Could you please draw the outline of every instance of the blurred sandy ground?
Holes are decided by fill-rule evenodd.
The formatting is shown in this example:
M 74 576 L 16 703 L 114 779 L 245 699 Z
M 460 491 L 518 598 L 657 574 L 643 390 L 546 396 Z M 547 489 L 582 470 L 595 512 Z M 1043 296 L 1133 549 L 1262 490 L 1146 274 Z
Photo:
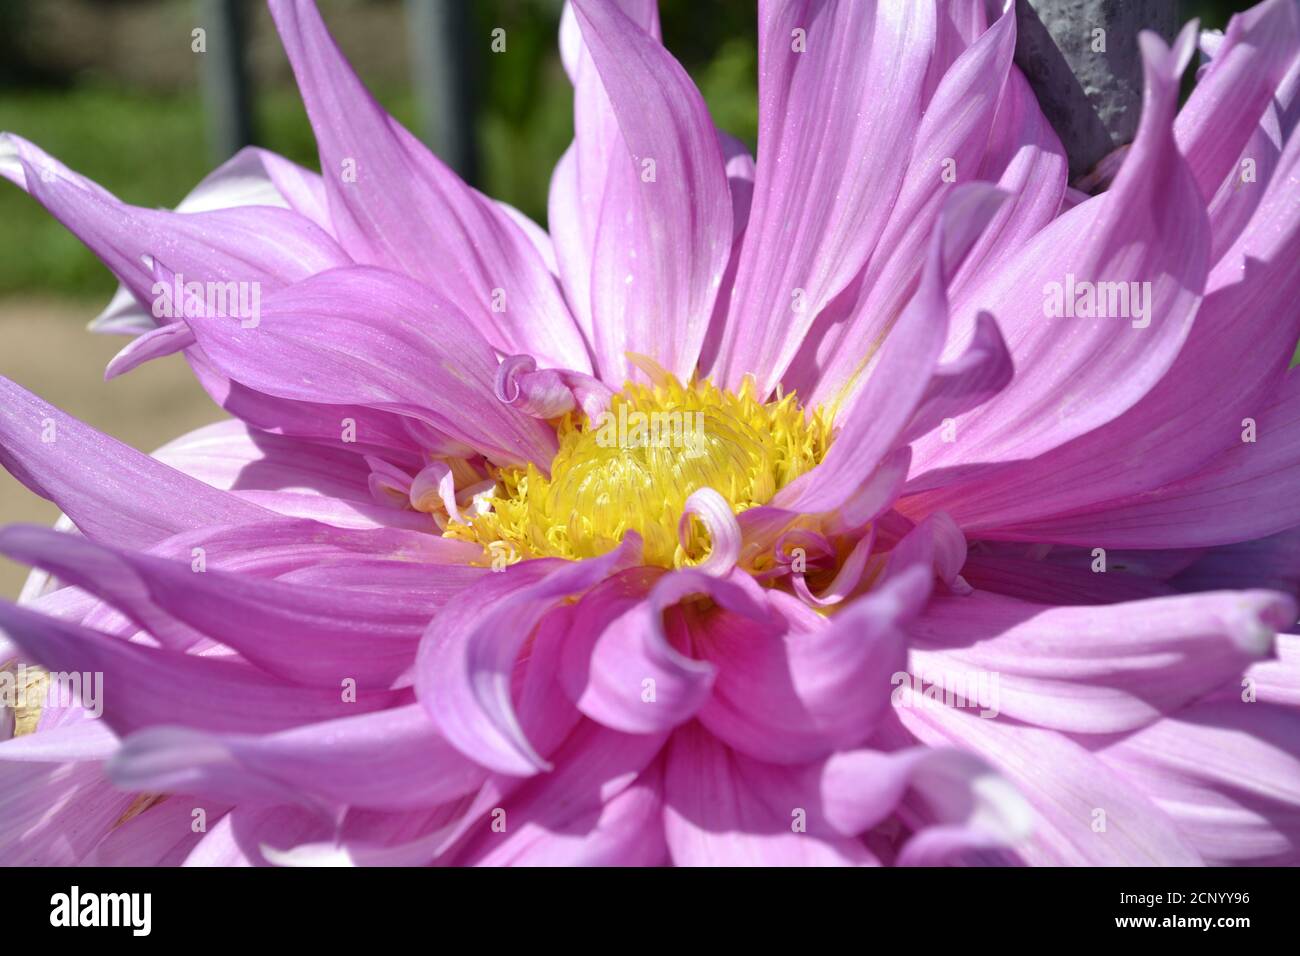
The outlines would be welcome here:
M 195 382 L 187 364 L 179 355 L 155 361 L 110 382 L 103 381 L 103 371 L 110 358 L 129 341 L 126 337 L 90 334 L 84 327 L 103 303 L 47 298 L 5 298 L 0 303 L 0 372 L 64 411 L 147 453 L 182 433 L 226 417 Z M 52 523 L 60 513 L 54 505 L 31 493 L 0 467 L 0 526 L 16 522 Z M 16 596 L 29 570 L 0 556 L 0 595 Z

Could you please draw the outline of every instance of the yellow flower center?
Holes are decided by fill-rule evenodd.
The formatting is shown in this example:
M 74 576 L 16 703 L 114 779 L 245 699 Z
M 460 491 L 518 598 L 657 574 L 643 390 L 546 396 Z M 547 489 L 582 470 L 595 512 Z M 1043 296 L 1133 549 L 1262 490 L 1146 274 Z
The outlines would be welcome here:
M 643 538 L 645 564 L 669 568 L 696 564 L 708 557 L 710 546 L 707 529 L 694 519 L 684 546 L 677 531 L 687 499 L 700 488 L 711 488 L 725 498 L 734 514 L 767 502 L 781 488 L 820 462 L 830 442 L 830 422 L 819 410 L 807 416 L 792 393 L 766 404 L 755 399 L 752 380 L 746 379 L 738 394 L 722 390 L 706 380 L 685 385 L 664 372 L 654 385 L 627 384 L 595 422 L 574 411 L 555 422 L 560 445 L 547 477 L 535 468 L 498 470 L 489 510 L 448 525 L 444 535 L 484 545 L 486 563 L 549 557 L 580 559 L 611 552 L 630 530 Z

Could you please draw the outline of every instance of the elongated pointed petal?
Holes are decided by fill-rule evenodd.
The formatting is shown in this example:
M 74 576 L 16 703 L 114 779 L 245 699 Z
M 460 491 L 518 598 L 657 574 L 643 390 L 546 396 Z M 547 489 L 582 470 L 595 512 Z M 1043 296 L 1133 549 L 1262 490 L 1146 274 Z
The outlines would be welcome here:
M 1099 526 L 1105 522 L 1105 500 L 1145 495 L 1192 474 L 1242 444 L 1243 419 L 1256 418 L 1278 393 L 1300 332 L 1300 313 L 1290 307 L 1300 293 L 1300 217 L 1296 215 L 1296 180 L 1300 165 L 1300 138 L 1293 138 L 1249 228 L 1209 275 L 1210 293 L 1199 308 L 1190 336 L 1167 373 L 1134 406 L 1108 423 L 1034 459 L 996 472 L 984 480 L 957 484 L 947 493 L 923 496 L 914 508 L 944 507 L 965 526 L 993 538 L 988 529 L 1089 510 Z M 926 482 L 917 478 L 908 487 L 918 491 Z M 960 430 L 954 429 L 957 444 L 966 440 Z M 1064 540 L 1045 533 L 1042 540 Z
M 922 273 L 931 236 L 946 202 L 957 186 L 988 178 L 979 174 L 1009 72 L 1016 39 L 1015 12 L 1009 9 L 961 55 L 946 73 L 919 122 L 915 141 L 905 162 L 906 173 L 878 245 L 856 281 L 862 288 L 850 313 L 840 322 L 833 306 L 815 325 L 801 351 L 805 356 L 815 347 L 817 378 L 802 389 L 829 400 L 849 385 L 872 346 L 888 333 L 892 322 L 907 303 Z M 806 384 L 795 380 L 796 388 Z
M 414 703 L 378 712 L 342 717 L 262 735 L 213 733 L 172 727 L 142 730 L 128 737 L 108 768 L 117 785 L 135 790 L 188 790 L 237 801 L 273 800 L 278 802 L 323 801 L 389 811 L 427 807 L 462 796 L 480 785 L 488 773 L 441 738 L 420 706 Z M 348 774 L 336 772 L 346 764 Z
M 96 594 L 120 609 L 164 644 L 177 648 L 189 645 L 192 628 L 233 649 L 266 672 L 297 684 L 338 688 L 350 679 L 360 688 L 386 688 L 405 671 L 427 623 L 442 604 L 490 572 L 486 569 L 451 566 L 425 566 L 425 584 L 408 586 L 402 593 L 268 581 L 214 569 L 196 573 L 190 562 L 171 561 L 135 552 L 106 548 L 70 535 L 20 524 L 0 531 L 0 551 L 14 559 L 45 568 L 66 582 Z
M 1235 167 L 1238 159 L 1265 112 L 1291 63 L 1300 57 L 1300 11 L 1288 0 L 1270 0 L 1232 18 L 1224 42 L 1177 117 L 1174 130 L 1179 146 L 1204 197 L 1212 198 Z
M 963 695 L 981 714 L 1003 714 L 1015 720 L 1068 733 L 1115 733 L 1135 730 L 1214 690 L 1271 651 L 1274 634 L 1295 622 L 1295 605 L 1289 598 L 1266 592 L 1217 592 L 1087 608 L 1051 607 L 978 593 L 959 597 L 936 597 L 911 626 L 910 670 L 925 682 Z
M 0 145 L 0 172 L 26 189 L 103 261 L 132 293 L 138 303 L 154 303 L 162 292 L 154 292 L 155 279 L 149 262 L 156 257 L 164 257 L 170 269 L 188 281 L 257 285 L 260 295 L 329 268 L 350 264 L 352 260 L 330 235 L 306 217 L 289 209 L 272 206 L 235 206 L 184 213 L 147 209 L 122 203 L 105 190 L 68 169 L 31 143 L 6 133 Z M 15 161 L 5 162 L 5 154 L 14 155 Z
M 310 171 L 271 151 L 251 146 L 241 150 L 207 176 L 176 206 L 176 211 L 189 213 L 243 206 L 277 206 L 294 210 L 333 236 L 327 206 L 323 181 L 319 174 Z M 149 309 L 140 303 L 126 285 L 120 285 L 108 307 L 89 324 L 90 331 L 115 334 L 145 332 L 153 328 L 155 321 Z
M 1109 768 L 1095 755 L 1064 734 L 998 720 L 981 718 L 974 712 L 927 701 L 903 685 L 894 710 L 904 727 L 929 746 L 953 745 L 980 756 L 1015 785 L 1033 809 L 1033 836 L 1016 850 L 1031 865 L 1130 865 L 1197 866 L 1203 861 L 1195 849 L 1141 789 L 1137 782 Z
M 574 0 L 574 7 L 587 49 L 616 119 L 622 149 L 613 147 L 594 239 L 591 279 L 593 342 L 601 372 L 607 382 L 619 384 L 630 371 L 624 352 L 647 353 L 684 380 L 694 370 L 707 330 L 721 278 L 730 254 L 733 223 L 724 163 L 717 135 L 703 100 L 683 68 L 657 42 L 615 4 Z
M 1149 392 L 1170 367 L 1190 332 L 1208 272 L 1209 230 L 1203 201 L 1171 133 L 1180 75 L 1192 50 L 1193 34 L 1186 30 L 1172 51 L 1151 34 L 1142 34 L 1147 86 L 1137 139 L 1111 190 L 1062 215 L 1019 250 L 1018 255 L 953 307 L 953 334 L 946 354 L 957 354 L 974 333 L 978 311 L 986 310 L 995 316 L 1015 362 L 1016 378 L 995 397 L 957 419 L 957 442 L 932 434 L 914 445 L 916 472 L 980 462 L 990 467 L 1039 455 L 1116 418 Z M 1080 282 L 1099 284 L 1104 302 L 1089 312 Z M 1112 287 L 1130 294 L 1128 310 L 1106 290 Z
M 285 399 L 330 404 L 357 404 L 414 418 L 480 450 L 502 463 L 549 465 L 555 446 L 554 434 L 541 423 L 499 402 L 494 393 L 497 364 L 488 344 L 453 305 L 410 278 L 379 269 L 356 267 L 322 274 L 266 299 L 255 326 L 207 316 L 186 317 L 205 353 L 224 374 L 256 390 Z
M 7 379 L 0 378 L 0 463 L 33 492 L 56 503 L 88 537 L 110 543 L 144 547 L 178 532 L 210 525 L 255 521 L 269 517 L 271 513 L 187 476 L 65 414 Z
M 931 240 L 921 284 L 874 358 L 858 371 L 856 390 L 845 401 L 847 407 L 835 417 L 839 433 L 822 463 L 780 490 L 772 502 L 773 506 L 808 512 L 830 511 L 843 505 L 896 445 L 925 395 L 945 343 L 949 323 L 945 283 L 1006 196 L 987 184 L 970 184 L 950 193 Z
M 267 677 L 249 666 L 231 661 L 188 655 L 127 642 L 81 626 L 56 620 L 0 601 L 0 624 L 20 646 L 50 671 L 102 673 L 104 719 L 116 732 L 125 733 L 148 726 L 175 724 L 218 730 L 249 731 L 278 729 L 310 721 L 386 708 L 401 701 L 402 692 L 375 691 L 359 694 L 354 702 L 345 702 L 342 689 L 297 688 Z
M 936 15 L 934 3 L 880 4 L 841 2 L 818 4 L 773 0 L 760 5 L 760 130 L 754 198 L 725 329 L 713 375 L 723 385 L 736 388 L 747 373 L 758 376 L 759 395 L 765 395 L 778 383 L 818 313 L 853 280 L 883 233 L 892 203 L 902 187 L 905 169 L 897 158 L 909 152 L 920 121 L 922 88 L 934 42 Z
M 454 301 L 493 345 L 508 353 L 531 353 L 551 367 L 590 371 L 585 346 L 543 258 L 513 219 L 462 181 L 376 103 L 341 54 L 313 3 L 303 0 L 274 0 L 270 8 L 296 77 L 317 140 L 332 221 L 339 239 L 358 261 L 378 265 L 417 278 L 443 298 Z

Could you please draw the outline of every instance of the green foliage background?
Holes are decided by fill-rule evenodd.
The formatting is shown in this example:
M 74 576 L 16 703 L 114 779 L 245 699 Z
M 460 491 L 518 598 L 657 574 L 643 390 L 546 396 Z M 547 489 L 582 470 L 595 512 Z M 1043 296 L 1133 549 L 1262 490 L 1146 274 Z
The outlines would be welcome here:
M 20 133 L 129 202 L 150 206 L 174 206 L 211 167 L 196 73 L 171 88 L 143 87 L 112 67 L 68 72 L 50 66 L 40 54 L 55 38 L 38 35 L 37 0 L 0 0 L 0 129 Z M 547 185 L 553 165 L 572 137 L 571 90 L 559 63 L 555 42 L 560 6 L 558 0 L 473 0 L 471 34 L 485 39 L 474 71 L 480 188 L 545 222 Z M 756 28 L 753 4 L 742 0 L 659 0 L 665 41 L 702 90 L 717 124 L 753 145 L 756 135 Z M 0 182 L 0 295 L 43 293 L 106 298 L 114 281 L 92 255 L 20 190 Z M 259 143 L 313 168 L 317 166 L 314 142 L 297 94 L 285 76 L 282 53 L 278 81 L 258 83 L 255 106 Z M 187 39 L 192 0 L 66 0 L 71 7 L 132 6 L 161 31 L 183 29 L 177 36 Z M 359 60 L 359 69 L 382 103 L 403 122 L 415 129 L 415 101 L 409 86 L 389 70 L 377 80 Z M 393 4 L 391 0 L 318 0 L 350 56 L 348 24 Z M 1196 0 L 1185 5 L 1188 15 L 1199 15 L 1204 25 L 1221 26 L 1238 3 L 1227 0 Z M 488 55 L 487 38 L 495 25 L 507 28 L 509 55 Z M 265 15 L 261 15 L 253 42 L 270 46 Z M 393 45 L 405 51 L 404 38 Z

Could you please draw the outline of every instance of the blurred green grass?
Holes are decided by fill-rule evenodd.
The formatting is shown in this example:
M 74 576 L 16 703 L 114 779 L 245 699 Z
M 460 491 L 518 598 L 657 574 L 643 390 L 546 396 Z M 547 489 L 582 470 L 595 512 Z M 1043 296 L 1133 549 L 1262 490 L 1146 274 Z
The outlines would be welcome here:
M 197 88 L 166 93 L 117 84 L 113 75 L 98 74 L 58 86 L 0 85 L 0 128 L 21 134 L 126 201 L 150 207 L 173 207 L 211 168 L 202 106 Z M 473 7 L 478 29 L 484 36 L 494 23 L 510 24 L 511 57 L 480 64 L 478 75 L 479 189 L 514 205 L 545 225 L 547 189 L 553 166 L 572 137 L 572 91 L 558 61 L 555 38 L 558 3 L 553 0 L 482 0 Z M 754 146 L 757 132 L 755 21 L 752 5 L 731 0 L 659 0 L 665 41 L 699 86 L 718 126 Z M 99 298 L 112 293 L 114 279 L 81 244 L 19 189 L 0 182 L 0 296 L 30 293 Z M 256 89 L 255 120 L 259 143 L 313 169 L 318 167 L 314 141 L 295 88 L 277 84 Z M 409 128 L 417 129 L 415 99 L 408 86 L 373 89 L 381 103 Z M 1189 0 L 1186 15 L 1201 15 L 1203 26 L 1221 26 L 1238 3 L 1233 0 Z M 331 13 L 364 8 L 364 0 L 331 0 Z
M 0 129 L 18 133 L 128 202 L 149 207 L 173 207 L 212 167 L 198 88 L 164 92 L 125 85 L 113 73 L 98 73 L 57 85 L 0 83 Z M 473 8 L 478 30 L 485 36 L 494 23 L 510 24 L 510 55 L 477 64 L 479 189 L 516 206 L 544 226 L 551 169 L 572 138 L 572 90 L 559 62 L 556 39 L 559 3 L 548 0 L 484 0 Z M 746 4 L 708 0 L 660 0 L 666 39 L 699 85 L 719 126 L 753 145 L 756 137 L 756 62 L 754 14 Z M 116 283 L 96 258 L 20 189 L 0 181 L 0 296 L 31 293 L 93 298 L 109 296 Z M 254 102 L 258 143 L 314 170 L 319 168 L 314 141 L 296 89 L 282 84 L 256 88 Z M 408 86 L 371 87 L 379 101 L 407 127 L 418 131 L 416 99 Z M 332 0 L 326 11 L 342 22 L 365 8 L 361 1 Z M 702 15 L 710 29 L 696 29 Z
M 6 129 L 20 134 L 128 202 L 149 207 L 174 207 L 210 169 L 202 107 L 197 93 L 162 94 L 98 87 L 77 87 L 70 90 L 0 91 L 0 113 Z M 21 190 L 5 183 L 0 191 L 0 294 L 41 291 L 81 296 L 110 294 L 115 282 L 73 236 Z M 544 219 L 546 192 L 552 166 L 572 136 L 571 119 L 555 109 L 533 110 L 519 123 L 500 113 L 486 113 L 478 123 L 485 192 L 521 207 L 535 218 Z M 260 144 L 314 170 L 319 165 L 311 130 L 295 89 L 262 90 L 255 105 Z M 415 127 L 415 101 L 409 91 L 390 91 L 379 96 L 386 108 L 408 127 Z M 570 109 L 566 87 L 563 108 Z
M 84 86 L 66 90 L 7 90 L 0 94 L 0 112 L 5 128 L 34 142 L 78 172 L 105 186 L 125 201 L 151 207 L 175 205 L 208 171 L 204 118 L 197 94 L 164 94 Z M 116 282 L 82 244 L 20 189 L 0 183 L 0 274 L 0 294 L 40 291 L 81 296 L 110 295 Z M 276 92 L 259 98 L 258 111 L 269 147 L 313 166 L 315 150 L 306 118 L 294 94 Z
M 156 95 L 122 90 L 79 88 L 73 91 L 0 93 L 0 111 L 7 131 L 18 133 L 128 202 L 149 207 L 174 207 L 212 167 L 205 147 L 204 121 L 197 95 Z M 87 297 L 111 293 L 115 283 L 89 251 L 19 188 L 0 182 L 0 295 L 42 291 Z M 521 123 L 491 112 L 479 120 L 481 187 L 487 194 L 513 204 L 543 224 L 551 169 L 573 136 L 567 87 L 562 112 L 535 110 Z M 310 129 L 294 90 L 262 93 L 258 101 L 259 144 L 313 169 L 320 168 Z M 414 129 L 415 104 L 410 93 L 400 92 L 381 98 L 388 110 Z M 729 129 L 752 141 L 752 122 L 741 103 L 718 112 L 734 117 Z

